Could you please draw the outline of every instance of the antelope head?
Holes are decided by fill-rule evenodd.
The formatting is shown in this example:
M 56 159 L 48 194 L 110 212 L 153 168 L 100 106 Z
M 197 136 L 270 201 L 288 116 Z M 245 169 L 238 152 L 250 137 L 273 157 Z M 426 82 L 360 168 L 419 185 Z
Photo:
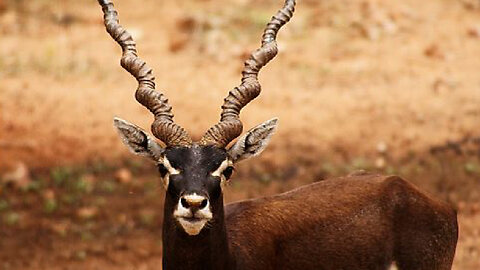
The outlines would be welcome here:
M 163 93 L 156 91 L 152 69 L 137 56 L 136 45 L 132 37 L 120 24 L 111 0 L 98 0 L 104 12 L 104 22 L 108 33 L 122 48 L 121 66 L 137 79 L 138 85 L 135 96 L 138 102 L 152 112 L 154 119 L 151 128 L 154 138 L 139 127 L 119 118 L 114 118 L 114 125 L 118 129 L 121 139 L 133 153 L 148 157 L 156 163 L 167 195 L 166 201 L 174 202 L 170 213 L 173 217 L 188 235 L 197 235 L 216 214 L 223 211 L 223 200 L 222 189 L 225 183 L 231 176 L 237 162 L 260 154 L 266 147 L 277 126 L 276 118 L 267 121 L 251 129 L 229 146 L 232 141 L 241 135 L 243 127 L 239 117 L 241 109 L 260 94 L 261 88 L 258 78 L 258 73 L 277 53 L 276 36 L 278 31 L 293 15 L 295 0 L 286 0 L 283 8 L 273 17 L 264 30 L 261 47 L 254 51 L 246 61 L 242 74 L 241 84 L 230 91 L 223 104 L 220 121 L 208 130 L 199 141 L 193 141 L 184 128 L 174 122 L 172 109 Z

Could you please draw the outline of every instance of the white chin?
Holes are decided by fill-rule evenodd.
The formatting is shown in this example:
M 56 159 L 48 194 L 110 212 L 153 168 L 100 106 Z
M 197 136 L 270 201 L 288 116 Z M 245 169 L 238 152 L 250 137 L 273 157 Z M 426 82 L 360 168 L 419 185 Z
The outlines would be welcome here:
M 207 220 L 203 219 L 196 221 L 191 222 L 186 220 L 187 219 L 181 218 L 176 219 L 178 220 L 180 224 L 187 234 L 192 235 L 198 235 L 207 222 Z

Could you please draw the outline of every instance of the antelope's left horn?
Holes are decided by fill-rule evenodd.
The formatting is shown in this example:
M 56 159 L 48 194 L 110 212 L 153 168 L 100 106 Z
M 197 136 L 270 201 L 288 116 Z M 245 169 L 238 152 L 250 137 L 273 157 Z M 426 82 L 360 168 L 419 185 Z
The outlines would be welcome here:
M 258 80 L 258 74 L 262 67 L 275 57 L 278 51 L 276 41 L 277 34 L 280 28 L 290 20 L 294 12 L 295 0 L 286 0 L 283 8 L 276 13 L 267 25 L 262 37 L 262 44 L 260 48 L 254 51 L 246 61 L 242 74 L 241 84 L 230 91 L 223 103 L 220 122 L 216 124 L 207 131 L 200 141 L 200 144 L 207 145 L 215 145 L 223 148 L 242 133 L 243 126 L 239 116 L 241 109 L 260 94 L 261 86 Z

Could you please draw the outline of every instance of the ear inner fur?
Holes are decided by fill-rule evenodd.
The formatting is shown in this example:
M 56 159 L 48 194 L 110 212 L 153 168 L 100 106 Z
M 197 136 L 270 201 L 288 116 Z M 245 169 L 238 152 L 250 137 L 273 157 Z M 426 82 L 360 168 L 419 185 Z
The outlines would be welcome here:
M 274 118 L 263 123 L 251 129 L 245 134 L 237 140 L 234 144 L 228 151 L 229 155 L 233 162 L 237 162 L 251 157 L 259 155 L 266 147 L 270 141 L 271 137 L 275 132 L 278 124 L 278 119 Z

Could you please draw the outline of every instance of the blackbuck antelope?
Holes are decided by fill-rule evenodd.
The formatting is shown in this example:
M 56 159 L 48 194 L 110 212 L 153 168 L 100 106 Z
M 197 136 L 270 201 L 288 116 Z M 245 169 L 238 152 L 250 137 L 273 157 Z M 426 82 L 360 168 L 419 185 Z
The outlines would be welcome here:
M 111 0 L 97 0 L 103 8 L 106 30 L 123 50 L 121 65 L 138 80 L 136 99 L 154 114 L 152 133 L 164 146 L 139 127 L 117 118 L 113 121 L 123 141 L 133 153 L 148 157 L 156 163 L 166 190 L 163 229 L 163 269 L 336 269 L 388 269 L 395 266 L 399 269 L 436 270 L 451 269 L 457 238 L 457 223 L 455 211 L 447 205 L 427 195 L 408 182 L 396 176 L 356 175 L 323 181 L 302 187 L 283 194 L 224 205 L 222 192 L 225 182 L 232 176 L 234 163 L 258 155 L 264 150 L 277 126 L 277 118 L 267 121 L 251 129 L 230 147 L 226 146 L 242 133 L 242 124 L 239 117 L 240 110 L 260 93 L 258 73 L 277 53 L 276 36 L 278 31 L 293 16 L 295 0 L 288 0 L 267 25 L 263 34 L 261 47 L 253 52 L 245 64 L 240 85 L 230 91 L 223 104 L 220 121 L 208 130 L 199 141 L 194 142 L 183 128 L 174 122 L 171 107 L 162 92 L 156 91 L 152 70 L 137 56 L 136 45 L 131 36 L 120 24 Z

